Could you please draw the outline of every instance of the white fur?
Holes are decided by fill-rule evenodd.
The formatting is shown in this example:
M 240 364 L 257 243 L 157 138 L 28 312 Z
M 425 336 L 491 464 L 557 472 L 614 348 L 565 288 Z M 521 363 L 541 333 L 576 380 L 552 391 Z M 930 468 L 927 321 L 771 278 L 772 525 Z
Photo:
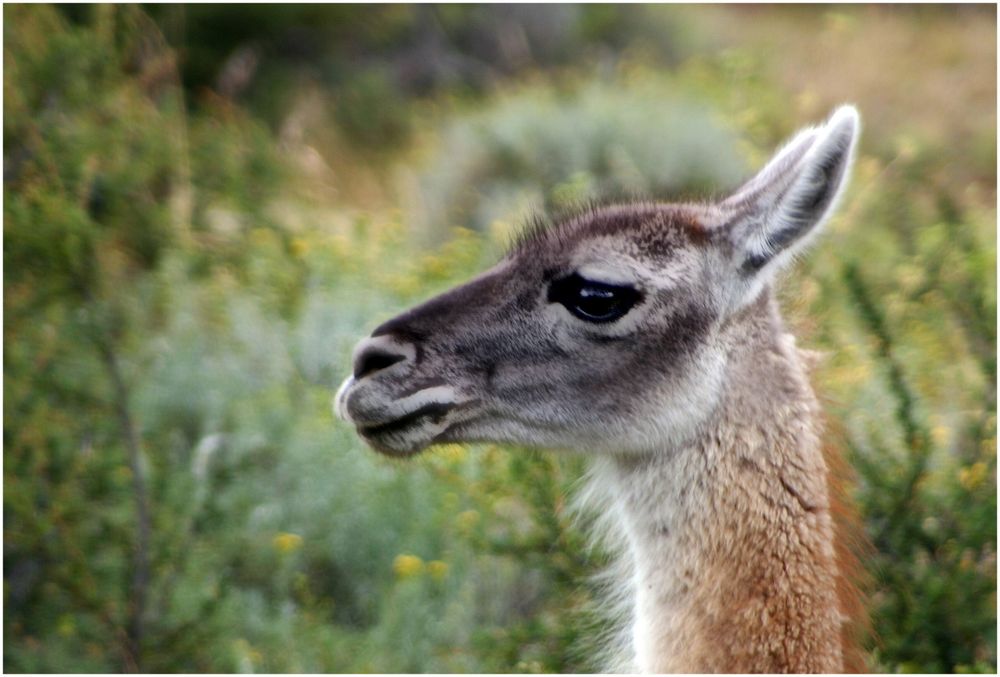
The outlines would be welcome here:
M 333 412 L 335 416 L 346 423 L 353 424 L 350 414 L 345 405 L 346 396 L 350 389 L 355 383 L 354 375 L 346 377 L 338 389 L 333 400 Z
M 845 105 L 836 110 L 824 126 L 801 130 L 756 176 L 720 205 L 726 222 L 742 219 L 744 223 L 731 226 L 738 249 L 748 256 L 770 257 L 764 268 L 751 278 L 740 280 L 733 292 L 733 307 L 739 307 L 754 300 L 764 286 L 772 282 L 776 272 L 783 269 L 813 242 L 838 204 L 847 186 L 860 129 L 860 116 L 853 106 Z M 801 195 L 806 194 L 825 178 L 817 172 L 835 154 L 844 154 L 841 177 L 834 187 L 832 198 L 819 213 L 802 214 L 794 208 Z M 772 240 L 776 234 L 801 222 L 802 235 L 786 248 L 777 248 Z

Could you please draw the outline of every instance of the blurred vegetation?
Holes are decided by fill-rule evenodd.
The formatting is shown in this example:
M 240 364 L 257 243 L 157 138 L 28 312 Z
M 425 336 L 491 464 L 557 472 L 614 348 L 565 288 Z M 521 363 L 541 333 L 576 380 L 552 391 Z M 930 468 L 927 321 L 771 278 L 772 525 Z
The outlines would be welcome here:
M 532 209 L 558 209 L 585 199 L 638 194 L 700 196 L 733 184 L 798 125 L 820 119 L 839 101 L 856 101 L 867 124 L 852 189 L 822 244 L 783 285 L 783 305 L 803 344 L 829 352 L 814 380 L 827 401 L 832 436 L 857 476 L 851 487 L 871 543 L 872 664 L 885 671 L 996 671 L 996 8 L 872 7 L 839 8 L 392 6 L 9 6 L 4 6 L 4 669 L 10 671 L 540 672 L 593 670 L 590 649 L 602 623 L 588 578 L 602 566 L 564 505 L 584 468 L 582 459 L 492 447 L 443 447 L 405 464 L 378 458 L 329 413 L 332 390 L 348 370 L 351 345 L 381 320 L 495 262 L 513 228 Z

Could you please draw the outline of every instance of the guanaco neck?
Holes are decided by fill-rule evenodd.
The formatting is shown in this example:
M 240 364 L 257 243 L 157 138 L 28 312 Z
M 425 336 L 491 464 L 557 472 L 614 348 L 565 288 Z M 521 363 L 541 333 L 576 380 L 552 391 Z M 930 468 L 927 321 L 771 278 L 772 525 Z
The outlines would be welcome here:
M 727 380 L 720 403 L 693 443 L 650 456 L 617 458 L 609 467 L 618 516 L 624 526 L 635 590 L 634 646 L 638 670 L 649 672 L 835 672 L 843 669 L 834 536 L 827 485 L 827 469 L 820 449 L 820 412 L 791 336 L 784 333 L 773 301 L 768 293 L 739 322 L 729 349 Z

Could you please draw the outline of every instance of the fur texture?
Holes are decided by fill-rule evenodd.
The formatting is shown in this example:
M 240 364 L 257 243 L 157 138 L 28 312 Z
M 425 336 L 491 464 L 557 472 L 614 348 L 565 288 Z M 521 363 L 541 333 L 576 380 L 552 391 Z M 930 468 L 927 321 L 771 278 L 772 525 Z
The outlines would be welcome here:
M 604 529 L 621 555 L 610 576 L 626 630 L 612 667 L 650 672 L 837 672 L 853 666 L 846 625 L 851 597 L 837 546 L 828 461 L 823 455 L 820 407 L 806 377 L 806 363 L 783 325 L 771 289 L 775 274 L 810 242 L 835 205 L 848 175 L 859 126 L 857 112 L 844 106 L 823 126 L 802 131 L 754 178 L 719 204 L 636 203 L 592 209 L 547 228 L 531 229 L 496 268 L 381 325 L 356 350 L 354 372 L 337 394 L 335 408 L 377 451 L 407 457 L 437 442 L 502 441 L 589 453 L 596 458 L 584 500 L 601 505 Z

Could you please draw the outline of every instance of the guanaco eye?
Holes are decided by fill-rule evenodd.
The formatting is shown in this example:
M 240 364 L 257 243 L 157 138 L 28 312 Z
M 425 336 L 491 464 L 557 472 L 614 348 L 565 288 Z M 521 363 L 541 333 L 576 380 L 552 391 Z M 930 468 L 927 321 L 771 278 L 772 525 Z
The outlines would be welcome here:
M 575 273 L 567 277 L 556 280 L 550 285 L 547 298 L 549 302 L 556 302 L 561 304 L 575 316 L 582 320 L 593 323 L 610 323 L 622 317 L 641 299 L 641 293 L 632 287 L 610 284 L 588 280 Z

